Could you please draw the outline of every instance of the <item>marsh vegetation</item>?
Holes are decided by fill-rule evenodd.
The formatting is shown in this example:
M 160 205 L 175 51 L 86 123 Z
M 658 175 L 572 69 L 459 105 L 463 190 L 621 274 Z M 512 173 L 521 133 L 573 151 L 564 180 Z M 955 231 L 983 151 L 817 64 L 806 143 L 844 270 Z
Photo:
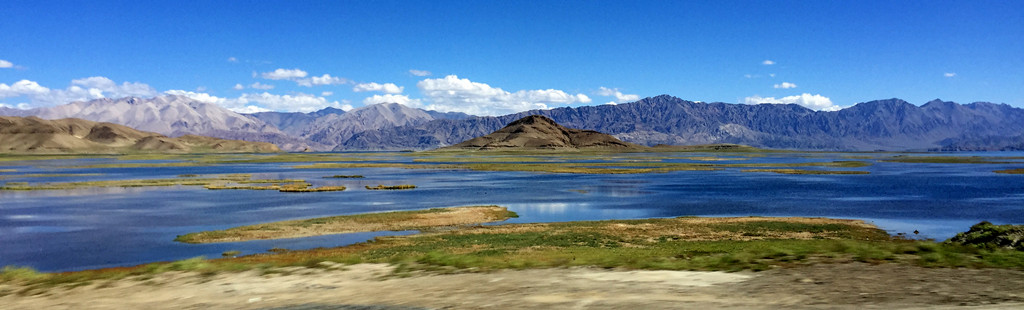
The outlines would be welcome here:
M 471 206 L 469 207 L 437 208 L 424 210 L 374 213 L 326 217 L 268 223 L 230 228 L 225 230 L 199 232 L 178 236 L 175 241 L 187 243 L 202 243 L 231 242 L 262 239 L 272 239 L 291 238 L 344 233 L 377 231 L 428 230 L 445 227 L 501 221 L 518 215 L 500 206 Z
M 208 177 L 195 177 L 160 179 L 103 180 L 99 181 L 65 182 L 31 184 L 25 183 L 18 183 L 16 184 L 8 183 L 4 186 L 0 187 L 0 190 L 55 190 L 74 189 L 96 187 L 150 187 L 173 186 L 209 186 L 210 189 L 222 189 L 217 187 L 226 184 L 264 184 L 287 183 L 304 183 L 304 180 L 290 179 L 252 179 L 252 174 L 227 174 L 225 175 L 215 175 Z
M 398 185 L 394 185 L 388 186 L 379 184 L 379 185 L 371 187 L 372 186 L 366 186 L 364 187 L 368 190 L 402 190 L 415 189 L 416 187 L 417 186 L 408 184 Z
M 1000 170 L 994 171 L 995 173 L 1008 174 L 1024 174 L 1024 168 L 1017 168 L 1019 169 L 1014 169 Z
M 521 224 L 490 226 L 460 226 L 456 229 L 430 230 L 423 234 L 393 237 L 381 237 L 369 242 L 335 248 L 322 248 L 216 259 L 195 258 L 181 261 L 127 267 L 64 273 L 40 273 L 28 268 L 6 267 L 0 274 L 0 280 L 21 285 L 23 294 L 34 294 L 56 286 L 72 287 L 93 281 L 149 276 L 170 271 L 193 271 L 204 275 L 249 270 L 269 271 L 290 266 L 321 268 L 337 264 L 386 263 L 398 266 L 398 274 L 412 270 L 438 271 L 511 269 L 586 266 L 613 268 L 669 270 L 765 270 L 777 267 L 826 263 L 865 262 L 873 264 L 899 264 L 944 268 L 955 267 L 1024 269 L 1024 251 L 897 238 L 861 221 L 820 218 L 779 218 L 763 217 L 717 218 L 684 217 L 680 218 Z M 418 213 L 380 213 L 264 224 L 245 229 L 273 234 L 281 230 L 300 229 L 322 225 L 338 225 L 368 229 L 412 229 L 438 226 L 424 223 L 420 216 L 437 215 L 436 220 L 451 219 L 448 213 L 463 208 L 423 210 Z M 238 228 L 202 236 L 198 234 L 182 236 L 178 240 L 238 240 L 239 236 L 228 236 L 245 230 Z M 502 207 L 484 207 L 495 219 L 515 216 Z
M 817 170 L 795 169 L 745 169 L 740 172 L 765 172 L 783 174 L 806 175 L 848 175 L 867 174 L 871 173 L 867 171 L 850 171 L 828 170 Z
M 998 164 L 1021 163 L 1022 157 L 1004 157 L 960 156 L 940 156 L 910 155 L 899 155 L 883 159 L 881 160 L 887 162 L 912 163 L 940 163 L 963 164 Z

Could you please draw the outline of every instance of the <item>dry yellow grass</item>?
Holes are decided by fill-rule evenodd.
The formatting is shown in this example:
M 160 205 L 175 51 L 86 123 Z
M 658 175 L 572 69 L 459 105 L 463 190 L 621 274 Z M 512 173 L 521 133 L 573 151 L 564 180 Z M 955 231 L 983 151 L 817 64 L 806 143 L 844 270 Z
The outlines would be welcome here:
M 333 234 L 378 231 L 394 231 L 422 229 L 473 224 L 504 220 L 517 215 L 504 207 L 496 206 L 472 206 L 470 207 L 440 208 L 425 210 L 378 213 L 363 214 L 285 221 L 237 227 L 224 230 L 199 232 L 178 236 L 177 241 L 189 243 L 203 243 L 232 242 L 252 240 L 293 238 Z

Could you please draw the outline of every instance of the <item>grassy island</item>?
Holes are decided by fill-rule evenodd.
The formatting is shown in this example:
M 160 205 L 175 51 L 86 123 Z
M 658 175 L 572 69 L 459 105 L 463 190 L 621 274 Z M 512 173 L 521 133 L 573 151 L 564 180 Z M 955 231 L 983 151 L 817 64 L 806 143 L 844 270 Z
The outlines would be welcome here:
M 995 173 L 1008 174 L 1024 174 L 1024 168 L 1020 168 L 1018 169 L 1014 169 L 1000 170 L 994 171 Z
M 405 184 L 407 185 L 396 185 L 392 186 L 378 185 L 373 187 L 369 186 L 364 186 L 368 190 L 402 190 L 413 189 L 417 187 L 415 185 L 411 185 Z
M 870 172 L 864 171 L 846 171 L 824 170 L 816 170 L 794 169 L 745 169 L 740 172 L 765 172 L 783 174 L 808 175 L 849 175 L 866 174 L 870 174 Z
M 252 179 L 250 174 L 228 174 L 201 178 L 199 177 L 189 177 L 162 179 L 140 179 L 118 180 L 89 181 L 75 182 L 43 183 L 38 184 L 18 183 L 16 184 L 8 183 L 4 186 L 0 186 L 0 190 L 60 190 L 99 187 L 150 187 L 173 186 L 216 186 L 229 183 L 240 184 L 263 184 L 286 183 L 294 183 L 305 182 L 304 180 L 286 179 Z
M 334 186 L 312 187 L 309 183 L 300 180 L 299 182 L 280 184 L 275 183 L 268 185 L 244 185 L 238 184 L 232 185 L 228 185 L 221 183 L 204 185 L 204 188 L 211 190 L 276 190 L 282 192 L 315 192 L 338 191 L 343 191 L 347 188 L 343 186 Z
M 190 243 L 204 243 L 231 242 L 266 239 L 277 239 L 303 237 L 332 234 L 377 231 L 426 230 L 435 228 L 500 221 L 517 216 L 514 212 L 508 211 L 505 207 L 493 206 L 473 206 L 469 207 L 439 208 L 425 210 L 359 214 L 277 222 L 231 228 L 224 230 L 199 232 L 178 236 L 175 241 Z
M 992 157 L 970 156 L 918 156 L 899 155 L 881 160 L 887 162 L 910 163 L 939 163 L 962 164 L 997 164 L 1020 163 L 1019 161 L 1010 161 L 1013 160 L 1020 160 L 1020 157 Z

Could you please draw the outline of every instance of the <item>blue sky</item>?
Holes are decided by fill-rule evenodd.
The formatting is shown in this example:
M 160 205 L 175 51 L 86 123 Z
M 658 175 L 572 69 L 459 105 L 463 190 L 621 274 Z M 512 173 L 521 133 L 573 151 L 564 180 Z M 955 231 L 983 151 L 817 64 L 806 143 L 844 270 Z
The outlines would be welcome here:
M 984 101 L 1024 106 L 1024 2 L 1018 1 L 362 1 L 35 1 L 0 1 L 0 104 L 11 107 L 39 107 L 101 97 L 148 96 L 172 93 L 214 102 L 237 111 L 310 111 L 329 106 L 350 108 L 381 101 L 394 101 L 417 107 L 485 115 L 498 115 L 534 108 L 608 104 L 667 94 L 694 101 L 739 103 L 788 102 L 828 110 L 877 99 L 900 98 L 919 105 L 936 98 L 964 103 Z

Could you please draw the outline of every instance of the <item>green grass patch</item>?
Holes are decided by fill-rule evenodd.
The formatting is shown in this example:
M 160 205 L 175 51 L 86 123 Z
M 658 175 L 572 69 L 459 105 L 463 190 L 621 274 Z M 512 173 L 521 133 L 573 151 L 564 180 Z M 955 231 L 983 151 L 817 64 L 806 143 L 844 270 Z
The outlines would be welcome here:
M 591 266 L 615 268 L 678 270 L 764 270 L 780 266 L 845 262 L 890 263 L 942 268 L 993 268 L 1024 269 L 1024 251 L 950 243 L 940 243 L 892 238 L 883 231 L 859 221 L 816 218 L 715 218 L 681 217 L 682 218 L 498 225 L 494 226 L 463 226 L 457 229 L 434 230 L 419 235 L 380 237 L 372 241 L 338 248 L 323 248 L 207 260 L 200 258 L 130 267 L 66 273 L 45 274 L 24 268 L 7 267 L 0 274 L 0 280 L 24 284 L 28 290 L 105 279 L 136 277 L 143 279 L 152 274 L 169 271 L 189 271 L 208 274 L 246 270 L 262 270 L 272 273 L 280 267 L 295 266 L 320 267 L 322 262 L 345 263 L 386 263 L 398 265 L 403 270 L 445 270 L 468 268 L 479 270 Z M 409 214 L 379 213 L 352 216 L 370 222 L 392 222 Z M 417 211 L 427 214 L 444 213 L 446 208 Z M 319 225 L 324 219 L 310 219 L 307 225 Z
M 947 241 L 947 243 L 989 249 L 995 249 L 1000 248 L 1013 250 L 1024 251 L 1024 225 L 995 225 L 986 221 L 984 221 L 972 226 L 967 232 L 960 232 L 954 237 Z
M 852 221 L 820 219 L 758 218 L 735 219 L 680 218 L 668 219 L 504 225 L 466 228 L 456 231 L 397 237 L 379 238 L 373 242 L 341 248 L 290 252 L 280 257 L 242 257 L 253 262 L 274 263 L 290 262 L 294 259 L 316 257 L 326 260 L 391 263 L 429 270 L 437 268 L 471 268 L 486 269 L 588 266 L 646 269 L 696 270 L 761 270 L 777 266 L 831 262 L 899 263 L 933 267 L 963 267 L 1024 268 L 1024 254 L 998 249 L 991 250 L 975 249 L 926 241 L 914 241 L 891 238 L 881 230 Z

